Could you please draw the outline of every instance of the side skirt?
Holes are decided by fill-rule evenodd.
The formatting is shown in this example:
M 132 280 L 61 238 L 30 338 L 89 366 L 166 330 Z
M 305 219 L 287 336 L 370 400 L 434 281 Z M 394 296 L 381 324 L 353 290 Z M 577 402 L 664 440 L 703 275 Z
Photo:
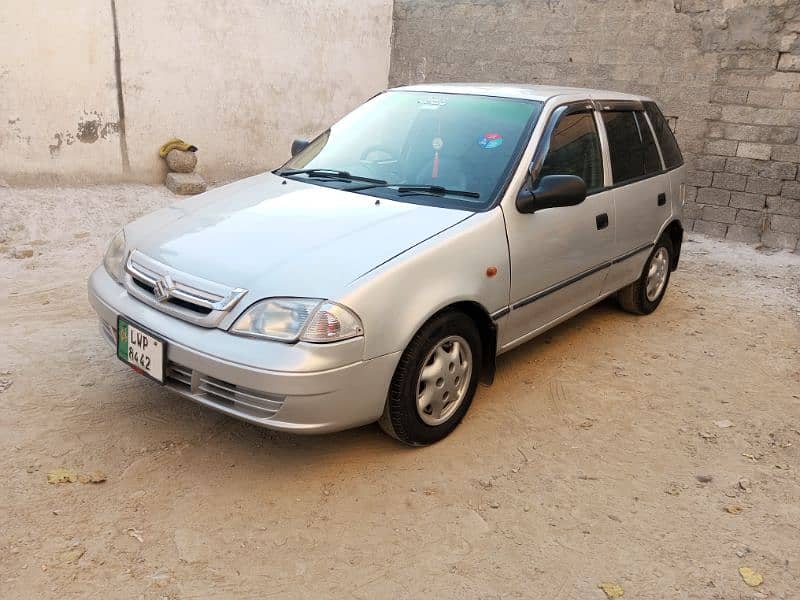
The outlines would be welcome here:
M 575 315 L 587 309 L 614 294 L 617 290 L 606 293 L 584 304 L 540 327 L 502 346 L 498 347 L 497 355 L 502 354 L 524 343 L 558 325 Z

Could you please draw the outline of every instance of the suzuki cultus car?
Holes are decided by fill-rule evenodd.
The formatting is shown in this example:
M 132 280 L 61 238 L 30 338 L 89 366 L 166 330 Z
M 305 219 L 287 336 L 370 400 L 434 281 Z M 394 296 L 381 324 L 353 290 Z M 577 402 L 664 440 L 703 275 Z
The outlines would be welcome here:
M 453 84 L 409 86 L 378 94 L 310 142 L 294 141 L 291 159 L 281 167 L 179 202 L 126 225 L 111 241 L 103 263 L 89 278 L 89 297 L 100 318 L 102 332 L 121 360 L 180 394 L 213 409 L 265 427 L 301 433 L 329 432 L 377 421 L 386 432 L 407 444 L 426 445 L 450 434 L 468 410 L 479 381 L 492 382 L 496 357 L 607 297 L 615 296 L 623 309 L 640 314 L 652 313 L 662 300 L 681 251 L 685 171 L 680 150 L 664 116 L 652 100 L 619 93 L 557 87 Z

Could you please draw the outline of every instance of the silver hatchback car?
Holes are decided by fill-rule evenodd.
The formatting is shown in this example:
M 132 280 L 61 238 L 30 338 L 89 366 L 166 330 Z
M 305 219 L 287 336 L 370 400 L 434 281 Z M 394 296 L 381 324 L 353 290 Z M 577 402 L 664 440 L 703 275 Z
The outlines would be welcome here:
M 328 432 L 378 421 L 386 432 L 407 444 L 422 445 L 440 440 L 455 428 L 468 409 L 479 381 L 492 382 L 496 357 L 613 294 L 624 309 L 640 314 L 652 313 L 663 298 L 671 272 L 677 267 L 683 234 L 681 221 L 686 175 L 681 153 L 665 118 L 653 100 L 614 92 L 541 86 L 442 84 L 396 88 L 375 96 L 310 142 L 294 141 L 291 159 L 282 167 L 176 203 L 127 225 L 111 241 L 103 263 L 89 279 L 89 299 L 100 317 L 102 332 L 123 362 L 182 395 L 218 411 L 268 428 L 304 433 Z

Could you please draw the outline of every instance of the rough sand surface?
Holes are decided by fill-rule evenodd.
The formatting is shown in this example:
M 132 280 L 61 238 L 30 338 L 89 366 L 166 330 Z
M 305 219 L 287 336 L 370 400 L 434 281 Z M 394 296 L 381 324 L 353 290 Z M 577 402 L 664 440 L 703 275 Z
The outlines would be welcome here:
M 625 589 L 625 598 L 668 599 L 800 598 L 800 256 L 693 238 L 686 242 L 682 263 L 658 312 L 637 318 L 604 303 L 500 359 L 496 384 L 481 389 L 465 421 L 447 441 L 421 450 L 402 447 L 371 426 L 335 435 L 303 438 L 258 429 L 194 405 L 125 368 L 101 339 L 86 297 L 86 280 L 116 228 L 138 215 L 175 200 L 165 189 L 138 185 L 62 189 L 0 190 L 0 594 L 5 598 L 537 598 L 602 600 L 601 582 L 613 582 Z M 47 473 L 61 466 L 82 473 L 103 471 L 106 482 L 47 484 Z M 758 588 L 748 588 L 737 570 L 744 565 L 765 578 Z

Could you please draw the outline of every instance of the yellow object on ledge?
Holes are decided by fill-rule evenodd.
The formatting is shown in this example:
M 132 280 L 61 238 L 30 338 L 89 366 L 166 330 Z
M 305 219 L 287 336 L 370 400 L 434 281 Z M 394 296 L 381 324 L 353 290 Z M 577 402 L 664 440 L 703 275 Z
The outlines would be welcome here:
M 159 157 L 164 158 L 171 150 L 175 149 L 194 152 L 198 149 L 195 145 L 189 144 L 178 138 L 173 138 L 162 145 L 159 150 Z

